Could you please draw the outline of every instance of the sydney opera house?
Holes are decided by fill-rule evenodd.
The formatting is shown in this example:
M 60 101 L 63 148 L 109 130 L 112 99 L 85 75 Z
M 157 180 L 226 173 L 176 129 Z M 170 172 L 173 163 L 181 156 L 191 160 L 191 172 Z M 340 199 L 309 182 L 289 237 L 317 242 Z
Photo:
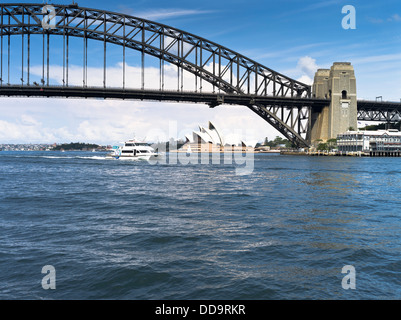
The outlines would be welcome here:
M 212 153 L 215 152 L 254 152 L 254 145 L 247 143 L 239 138 L 234 136 L 223 137 L 222 135 L 210 121 L 207 127 L 199 126 L 199 131 L 192 132 L 192 135 L 189 134 L 185 136 L 186 140 L 185 144 L 180 148 L 179 152 L 195 153 L 206 152 Z

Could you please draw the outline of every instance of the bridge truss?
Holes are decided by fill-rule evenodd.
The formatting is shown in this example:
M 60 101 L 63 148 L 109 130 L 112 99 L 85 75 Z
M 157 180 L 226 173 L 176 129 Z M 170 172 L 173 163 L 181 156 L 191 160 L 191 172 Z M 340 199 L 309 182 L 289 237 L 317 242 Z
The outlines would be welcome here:
M 242 103 L 261 116 L 287 137 L 299 145 L 307 144 L 301 134 L 306 131 L 308 107 L 291 104 L 283 107 L 283 100 L 279 104 L 265 104 L 253 103 L 252 97 L 286 97 L 296 99 L 311 98 L 311 87 L 268 68 L 230 49 L 205 39 L 172 27 L 124 14 L 69 5 L 55 5 L 46 8 L 43 4 L 16 4 L 0 4 L 1 15 L 0 28 L 1 45 L 0 70 L 0 89 L 2 95 L 39 95 L 44 92 L 55 94 L 51 85 L 61 87 L 60 97 L 66 93 L 90 95 L 94 93 L 110 98 L 119 90 L 126 97 L 135 96 L 139 89 L 143 91 L 142 98 L 147 99 L 145 63 L 147 57 L 157 58 L 159 78 L 157 90 L 166 93 L 158 96 L 171 97 L 176 101 L 186 101 L 187 91 L 198 94 L 195 100 L 208 104 L 213 107 L 223 103 L 219 94 L 229 95 L 246 96 L 247 103 Z M 90 54 L 88 48 L 88 40 L 95 40 L 102 44 L 104 52 L 98 52 L 96 59 L 101 60 L 103 65 L 102 84 L 94 88 L 88 84 Z M 117 86 L 108 80 L 107 68 L 109 44 L 118 45 L 122 50 L 120 59 L 122 64 L 121 84 Z M 133 88 L 128 86 L 130 74 L 127 69 L 126 57 L 131 49 L 140 53 L 140 88 Z M 77 85 L 77 79 L 72 79 L 72 63 L 71 52 L 77 49 L 71 46 L 72 38 L 82 38 L 82 85 Z M 37 74 L 38 65 L 33 66 L 33 56 L 39 53 L 31 47 L 41 41 L 41 78 L 33 81 L 33 68 Z M 167 88 L 167 70 L 171 74 L 171 66 L 176 66 L 176 91 L 173 95 Z M 12 38 L 19 34 L 20 65 L 16 67 L 10 49 L 16 43 Z M 55 64 L 62 67 L 62 74 L 55 85 L 52 81 L 51 71 Z M 51 54 L 52 40 L 56 35 L 58 39 L 59 48 L 57 59 Z M 215 95 L 215 100 L 207 99 L 202 101 L 207 90 Z M 17 70 L 21 72 L 18 81 L 13 80 L 13 75 Z M 187 73 L 194 77 L 192 84 L 188 86 Z M 50 28 L 44 28 L 43 22 L 47 23 Z M 278 108 L 284 108 L 285 112 L 279 112 Z
M 394 102 L 370 101 L 358 100 L 358 120 L 363 121 L 374 121 L 391 123 L 392 122 L 397 122 L 401 120 L 401 104 Z

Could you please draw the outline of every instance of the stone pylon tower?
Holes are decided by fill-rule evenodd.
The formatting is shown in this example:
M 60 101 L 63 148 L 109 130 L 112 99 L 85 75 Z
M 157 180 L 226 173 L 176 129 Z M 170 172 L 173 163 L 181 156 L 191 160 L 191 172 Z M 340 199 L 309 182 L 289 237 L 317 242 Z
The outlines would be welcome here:
M 315 144 L 317 140 L 327 141 L 328 139 L 337 138 L 338 134 L 345 132 L 351 128 L 357 131 L 357 107 L 356 80 L 353 67 L 350 62 L 335 62 L 330 69 L 319 69 L 315 74 L 312 92 L 314 98 L 329 99 L 328 105 L 320 110 L 313 110 L 311 116 L 311 130 L 308 139 L 311 144 Z

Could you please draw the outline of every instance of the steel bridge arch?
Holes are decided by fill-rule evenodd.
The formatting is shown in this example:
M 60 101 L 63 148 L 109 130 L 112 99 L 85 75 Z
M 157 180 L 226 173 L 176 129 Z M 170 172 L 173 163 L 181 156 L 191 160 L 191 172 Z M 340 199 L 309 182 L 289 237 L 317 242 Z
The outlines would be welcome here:
M 65 37 L 77 37 L 96 40 L 121 46 L 125 49 L 133 49 L 142 53 L 142 57 L 149 55 L 174 65 L 193 74 L 200 79 L 212 84 L 214 89 L 230 94 L 279 97 L 311 98 L 311 87 L 268 68 L 238 53 L 211 41 L 172 27 L 129 15 L 113 12 L 80 7 L 76 5 L 60 5 L 52 4 L 55 10 L 56 23 L 54 28 L 44 29 L 42 23 L 43 18 L 48 12 L 43 10 L 44 4 L 9 3 L 11 4 L 1 4 L 1 13 L 0 32 L 1 36 L 24 35 L 38 34 L 43 35 L 57 35 Z M 298 130 L 278 116 L 274 105 L 265 105 L 250 103 L 246 106 L 262 117 L 285 136 L 298 145 L 308 145 Z M 208 64 L 212 64 L 212 70 L 207 69 Z M 103 85 L 106 89 L 106 80 Z

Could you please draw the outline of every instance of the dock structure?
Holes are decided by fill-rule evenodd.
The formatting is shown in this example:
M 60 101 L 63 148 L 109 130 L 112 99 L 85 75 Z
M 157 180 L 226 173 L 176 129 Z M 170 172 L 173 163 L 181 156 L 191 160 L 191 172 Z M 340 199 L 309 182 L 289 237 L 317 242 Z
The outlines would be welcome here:
M 279 154 L 284 155 L 309 156 L 322 157 L 332 156 L 341 157 L 401 157 L 401 151 L 372 151 L 364 152 L 360 151 L 354 152 L 337 152 L 317 151 L 283 151 Z
M 369 156 L 374 157 L 401 157 L 401 151 L 370 151 L 369 154 Z

